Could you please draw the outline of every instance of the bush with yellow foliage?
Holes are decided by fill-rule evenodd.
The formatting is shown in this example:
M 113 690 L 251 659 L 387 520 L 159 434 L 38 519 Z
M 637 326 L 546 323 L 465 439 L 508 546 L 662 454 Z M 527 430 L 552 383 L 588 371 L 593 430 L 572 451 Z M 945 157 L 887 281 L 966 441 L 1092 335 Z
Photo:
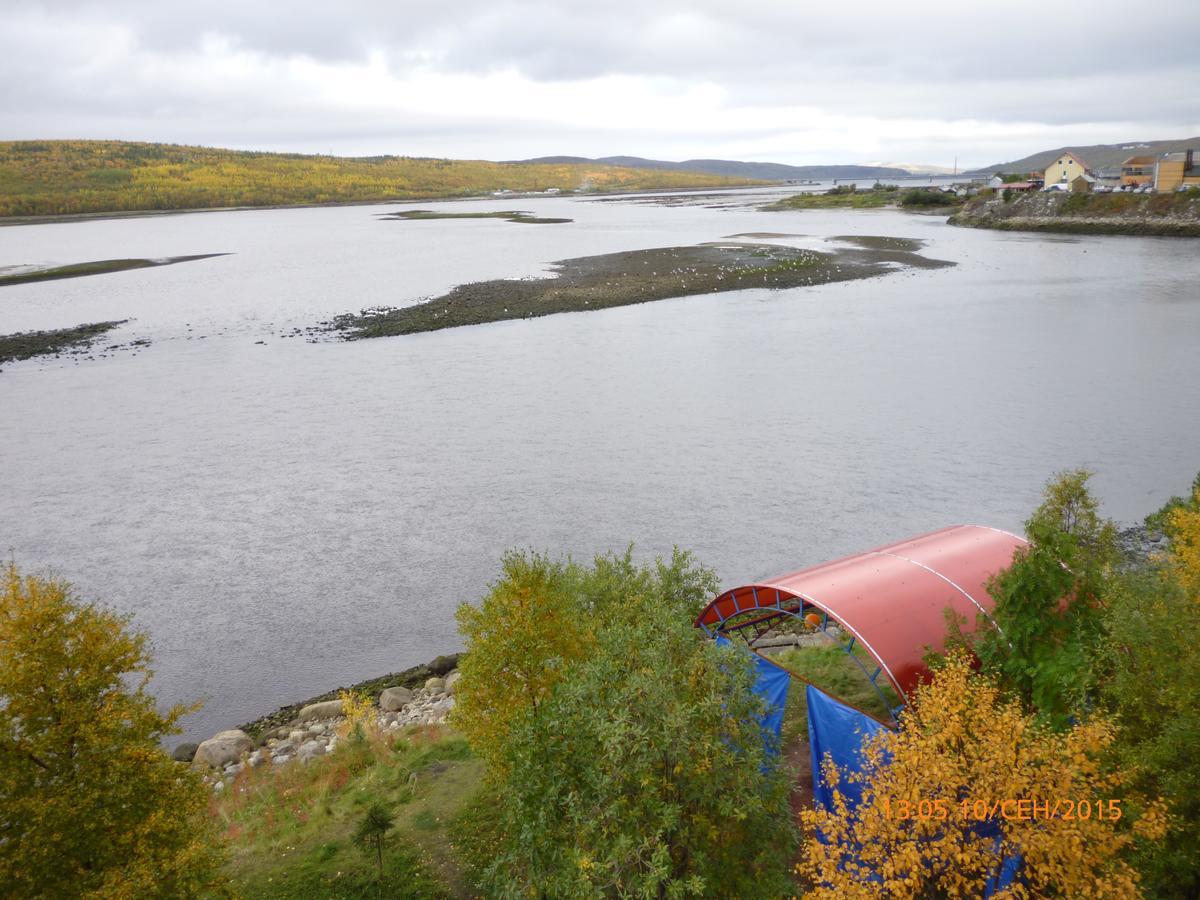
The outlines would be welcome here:
M 66 581 L 21 575 L 12 562 L 3 570 L 0 591 L 0 894 L 13 897 L 182 898 L 197 896 L 212 885 L 219 859 L 205 814 L 208 796 L 196 773 L 168 758 L 159 740 L 178 731 L 177 721 L 191 709 L 179 705 L 161 714 L 146 689 L 150 674 L 146 635 L 130 630 L 128 619 L 76 599 Z
M 1112 720 L 1100 716 L 1057 732 L 1043 725 L 1002 692 L 993 680 L 973 672 L 965 653 L 950 655 L 930 683 L 920 687 L 901 718 L 901 730 L 880 732 L 864 746 L 865 765 L 862 773 L 844 773 L 827 760 L 823 772 L 833 788 L 834 810 L 806 810 L 802 815 L 806 826 L 820 836 L 808 841 L 798 872 L 815 887 L 812 896 L 829 898 L 922 897 L 974 898 L 981 896 L 1007 857 L 1021 857 L 1019 880 L 993 897 L 1139 897 L 1139 875 L 1123 856 L 1141 842 L 1161 840 L 1168 823 L 1161 802 L 1144 802 L 1130 791 L 1132 771 L 1105 764 L 1118 732 Z M 863 784 L 862 803 L 852 809 L 843 786 L 850 778 Z

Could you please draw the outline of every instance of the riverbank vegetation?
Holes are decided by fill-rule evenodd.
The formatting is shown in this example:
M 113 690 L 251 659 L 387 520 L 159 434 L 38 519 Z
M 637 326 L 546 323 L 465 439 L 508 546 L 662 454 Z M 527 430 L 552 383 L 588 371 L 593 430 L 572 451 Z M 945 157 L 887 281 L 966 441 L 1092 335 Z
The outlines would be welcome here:
M 156 746 L 183 712 L 159 713 L 145 691 L 146 645 L 124 620 L 76 600 L 62 582 L 21 576 L 10 563 L 0 605 L 0 784 L 8 805 L 0 875 L 29 894 L 53 892 L 64 877 L 81 896 L 409 897 L 548 896 L 875 896 L 882 878 L 892 897 L 975 897 L 1008 858 L 1018 886 L 1032 895 L 1192 898 L 1200 888 L 1200 761 L 1194 752 L 1200 732 L 1200 481 L 1146 521 L 1165 532 L 1164 553 L 1132 562 L 1117 552 L 1115 529 L 1100 516 L 1084 471 L 1054 479 L 1026 527 L 1029 543 L 991 583 L 996 624 L 956 638 L 893 731 L 882 732 L 869 744 L 863 805 L 818 812 L 799 802 L 788 757 L 756 724 L 762 708 L 746 656 L 706 641 L 691 621 L 717 589 L 716 577 L 685 553 L 642 566 L 627 552 L 582 564 L 529 553 L 509 553 L 489 595 L 457 613 L 467 652 L 460 660 L 450 725 L 386 727 L 365 702 L 352 701 L 331 752 L 303 763 L 242 765 L 209 794 L 190 768 L 170 761 Z M 880 702 L 841 649 L 787 650 L 781 661 L 874 712 Z M 1071 804 L 1078 814 L 1041 817 L 957 814 L 964 797 Z M 905 817 L 883 804 L 903 798 L 945 802 L 949 819 Z M 805 737 L 795 686 L 782 738 L 789 747 Z M 788 873 L 799 845 L 800 867 Z
M 806 209 L 866 209 L 895 207 L 919 209 L 957 206 L 961 200 L 955 195 L 934 189 L 920 188 L 901 189 L 898 185 L 877 183 L 869 189 L 859 189 L 855 184 L 839 185 L 822 193 L 800 193 L 761 207 L 767 211 L 776 211 Z
M 611 191 L 694 188 L 755 184 L 759 182 L 701 173 L 635 169 L 599 164 L 530 164 L 388 156 L 356 158 L 251 152 L 153 143 L 53 140 L 0 142 L 0 216 L 17 217 L 166 210 L 364 202 L 470 196 L 502 190 L 515 192 L 570 191 Z

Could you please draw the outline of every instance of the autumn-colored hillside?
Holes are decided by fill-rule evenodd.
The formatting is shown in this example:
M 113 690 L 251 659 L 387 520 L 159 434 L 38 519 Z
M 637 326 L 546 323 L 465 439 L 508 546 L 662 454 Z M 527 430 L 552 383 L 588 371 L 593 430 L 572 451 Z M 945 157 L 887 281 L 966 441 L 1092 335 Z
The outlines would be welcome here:
M 54 141 L 0 142 L 0 216 L 19 216 L 412 199 L 474 195 L 504 189 L 515 191 L 568 190 L 622 190 L 732 186 L 755 182 L 701 173 L 635 169 L 596 164 L 524 164 L 390 156 L 357 158 L 249 152 L 189 146 L 113 141 Z

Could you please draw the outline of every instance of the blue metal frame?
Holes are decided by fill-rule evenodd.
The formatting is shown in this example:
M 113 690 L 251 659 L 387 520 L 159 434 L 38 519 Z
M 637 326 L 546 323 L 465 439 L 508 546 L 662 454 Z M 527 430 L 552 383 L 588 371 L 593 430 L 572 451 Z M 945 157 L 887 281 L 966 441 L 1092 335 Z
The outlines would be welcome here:
M 894 708 L 881 688 L 878 680 L 883 671 L 882 665 L 877 665 L 874 672 L 869 672 L 861 659 L 853 652 L 857 637 L 851 633 L 848 643 L 843 646 L 829 633 L 830 615 L 824 610 L 804 602 L 803 598 L 789 597 L 788 600 L 800 600 L 800 609 L 795 612 L 784 608 L 780 589 L 774 589 L 775 603 L 766 605 L 758 605 L 757 590 L 753 585 L 751 589 L 756 605 L 750 609 L 742 609 L 736 592 L 733 593 L 735 612 L 728 617 L 722 616 L 719 607 L 716 611 L 722 622 L 715 632 L 706 625 L 700 625 L 710 637 L 720 634 L 731 634 L 758 622 L 753 620 L 740 626 L 735 626 L 728 631 L 722 626 L 739 615 L 757 610 L 773 610 L 779 614 L 803 621 L 806 610 L 819 610 L 822 615 L 821 624 L 817 630 L 833 644 L 843 650 L 854 662 L 873 687 L 894 724 L 898 725 L 898 714 L 905 707 L 902 702 Z M 773 629 L 769 628 L 756 634 L 755 639 L 769 633 Z M 751 640 L 743 634 L 739 634 L 749 649 Z

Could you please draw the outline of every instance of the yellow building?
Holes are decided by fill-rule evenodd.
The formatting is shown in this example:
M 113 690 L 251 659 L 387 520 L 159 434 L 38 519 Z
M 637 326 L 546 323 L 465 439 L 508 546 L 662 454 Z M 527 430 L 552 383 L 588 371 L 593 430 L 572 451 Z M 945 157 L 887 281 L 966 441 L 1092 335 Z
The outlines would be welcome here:
M 1069 185 L 1077 176 L 1088 173 L 1088 168 L 1084 161 L 1069 151 L 1062 154 L 1044 171 L 1044 185 L 1048 188 L 1053 185 L 1058 184 Z
M 1155 192 L 1172 192 L 1183 186 L 1200 186 L 1200 168 L 1194 164 L 1194 151 L 1190 149 L 1183 152 L 1165 154 L 1159 158 L 1155 167 L 1154 188 Z
M 1139 186 L 1152 183 L 1154 179 L 1154 173 L 1157 157 L 1150 155 L 1129 157 L 1121 165 L 1121 173 L 1120 182 L 1122 186 L 1129 185 Z

